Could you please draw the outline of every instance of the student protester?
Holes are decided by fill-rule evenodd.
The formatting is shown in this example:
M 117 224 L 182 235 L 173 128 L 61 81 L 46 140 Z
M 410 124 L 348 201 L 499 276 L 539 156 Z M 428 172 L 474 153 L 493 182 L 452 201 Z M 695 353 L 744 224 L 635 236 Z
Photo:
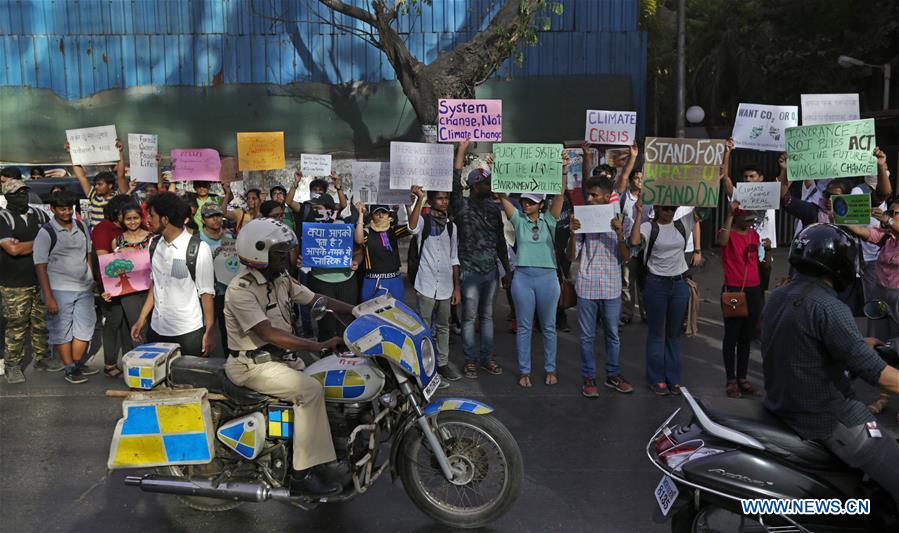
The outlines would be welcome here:
M 33 245 L 33 260 L 48 315 L 49 344 L 53 345 L 65 365 L 65 378 L 69 383 L 78 384 L 86 382 L 88 375 L 96 374 L 100 370 L 88 368 L 84 357 L 92 337 L 96 320 L 93 289 L 94 283 L 90 263 L 91 244 L 85 224 L 73 220 L 75 196 L 64 191 L 50 197 L 50 206 L 54 216 L 38 233 Z
M 159 193 L 149 203 L 151 224 L 158 235 L 151 244 L 151 286 L 137 322 L 132 326 L 131 335 L 134 342 L 140 342 L 142 330 L 150 317 L 149 328 L 146 335 L 148 342 L 170 342 L 180 344 L 183 354 L 194 355 L 209 355 L 213 347 L 213 330 L 215 321 L 214 304 L 214 272 L 211 253 L 208 245 L 189 233 L 184 227 L 189 211 L 188 206 L 173 193 Z M 195 271 L 191 273 L 189 253 L 195 249 Z
M 734 317 L 724 316 L 724 335 L 722 347 L 726 377 L 726 395 L 731 398 L 739 398 L 743 395 L 760 396 L 761 392 L 748 381 L 747 376 L 751 342 L 761 313 L 763 290 L 761 286 L 760 263 L 770 262 L 771 241 L 767 239 L 762 240 L 754 227 L 760 215 L 755 212 L 739 209 L 739 202 L 734 201 L 729 204 L 729 210 L 718 236 L 724 272 L 724 282 L 722 292 L 744 292 L 748 314 L 744 317 Z
M 604 332 L 606 361 L 605 367 L 606 377 L 604 385 L 621 393 L 631 393 L 634 389 L 621 372 L 619 364 L 620 353 L 619 323 L 622 304 L 621 265 L 630 259 L 630 251 L 620 218 L 612 218 L 611 225 L 613 232 L 576 234 L 569 240 L 567 249 L 569 258 L 573 261 L 580 259 L 575 288 L 578 299 L 577 309 L 580 332 L 581 373 L 583 380 L 582 395 L 588 398 L 595 398 L 599 396 L 596 380 L 596 359 L 594 348 L 597 326 L 597 313 L 601 315 Z M 613 189 L 613 183 L 606 178 L 589 178 L 582 187 L 587 205 L 608 205 Z M 572 216 L 571 229 L 574 233 L 583 227 L 581 221 Z
M 495 361 L 494 346 L 493 302 L 497 286 L 497 259 L 506 273 L 503 279 L 503 287 L 508 286 L 512 280 L 500 208 L 490 201 L 493 195 L 490 188 L 491 171 L 479 168 L 473 170 L 468 174 L 469 198 L 463 196 L 461 176 L 465 161 L 465 154 L 472 141 L 464 140 L 459 143 L 454 161 L 453 190 L 450 199 L 451 212 L 459 229 L 459 256 L 461 269 L 463 309 L 462 324 L 463 350 L 465 361 L 464 373 L 467 378 L 474 379 L 478 378 L 478 365 L 492 376 L 502 374 L 502 368 Z M 476 320 L 480 325 L 481 345 L 477 354 L 475 327 Z
M 449 193 L 440 191 L 428 191 L 427 197 L 430 208 L 428 214 L 420 217 L 417 224 L 412 225 L 410 216 L 410 226 L 415 237 L 411 245 L 418 247 L 418 264 L 412 281 L 417 297 L 420 314 L 431 329 L 436 331 L 438 372 L 446 381 L 454 381 L 461 378 L 459 371 L 449 363 L 449 343 L 451 307 L 461 302 L 460 262 L 458 256 L 458 228 L 448 217 Z M 409 264 L 410 276 L 413 266 Z
M 628 159 L 623 171 L 614 182 L 614 189 L 608 203 L 618 203 L 620 210 L 624 215 L 622 227 L 625 236 L 629 236 L 634 222 L 634 207 L 642 192 L 643 172 L 635 169 L 636 162 L 639 155 L 639 146 L 635 143 L 629 147 Z M 619 322 L 621 326 L 631 323 L 639 298 L 636 280 L 636 272 L 639 267 L 636 263 L 637 258 L 632 256 L 621 264 L 622 282 L 621 307 L 621 317 Z M 618 196 L 617 200 L 612 198 L 616 193 Z
M 88 221 L 90 230 L 93 232 L 93 228 L 104 220 L 104 207 L 116 194 L 116 186 L 120 192 L 125 193 L 129 188 L 129 184 L 126 178 L 124 155 L 124 146 L 118 138 L 115 145 L 119 152 L 119 160 L 116 165 L 115 172 L 103 171 L 94 176 L 93 185 L 89 182 L 84 168 L 80 165 L 73 164 L 73 171 L 81 186 L 90 204 Z M 69 151 L 69 143 L 65 143 L 64 150 Z
M 210 189 L 211 183 L 207 181 L 193 181 L 194 196 L 192 194 L 189 204 L 191 206 L 192 218 L 195 225 L 191 226 L 197 232 L 202 225 L 202 221 L 201 208 L 208 203 L 213 203 L 221 205 L 222 201 L 222 197 L 214 194 L 210 194 Z
M 239 233 L 242 228 L 252 220 L 259 217 L 259 208 L 261 204 L 261 191 L 255 187 L 244 192 L 244 197 L 246 209 L 236 208 L 232 209 L 228 207 L 233 198 L 233 193 L 229 182 L 224 182 L 223 187 L 226 193 L 225 199 L 222 205 L 225 206 L 224 217 L 232 223 L 235 235 Z
M 286 203 L 295 214 L 298 223 L 295 229 L 299 232 L 301 222 L 306 219 L 310 212 L 315 209 L 307 202 L 297 202 L 294 200 L 297 189 L 303 177 L 301 170 L 297 169 L 294 175 L 294 180 L 287 194 Z M 333 169 L 330 174 L 331 182 L 338 194 L 337 207 L 338 211 L 343 211 L 349 203 L 343 188 L 342 179 Z M 328 180 L 318 178 L 311 181 L 309 187 L 310 200 L 328 192 L 329 185 Z
M 223 243 L 234 240 L 234 235 L 228 230 L 223 227 L 224 213 L 218 204 L 208 203 L 201 210 L 203 225 L 199 232 L 200 239 L 208 245 L 212 255 L 213 261 L 218 254 L 219 250 Z M 214 310 L 223 348 L 226 354 L 228 353 L 227 340 L 227 332 L 224 317 L 224 301 L 227 284 L 220 281 L 216 276 L 215 285 Z
M 0 278 L 0 296 L 3 316 L 6 324 L 5 335 L 5 379 L 10 384 L 24 383 L 25 378 L 21 364 L 25 354 L 25 341 L 30 332 L 34 369 L 54 372 L 62 370 L 63 366 L 59 361 L 49 356 L 46 307 L 41 297 L 32 255 L 34 241 L 39 231 L 49 218 L 42 210 L 30 207 L 28 199 L 29 189 L 21 180 L 10 178 L 3 182 L 0 190 L 5 196 L 8 208 L 0 210 L 0 270 L 3 274 Z
M 556 360 L 556 314 L 560 292 L 554 241 L 554 236 L 564 203 L 564 195 L 555 195 L 549 213 L 542 213 L 545 195 L 528 193 L 520 196 L 524 214 L 520 213 L 504 194 L 500 194 L 504 212 L 515 229 L 517 246 L 517 266 L 512 282 L 512 293 L 515 304 L 518 323 L 517 339 L 517 353 L 520 376 L 518 382 L 521 387 L 531 387 L 531 339 L 535 310 L 538 315 L 543 336 L 545 363 L 545 385 L 557 385 Z M 562 190 L 566 190 L 567 176 L 567 157 L 563 155 Z
M 275 202 L 281 209 L 282 216 L 278 220 L 284 223 L 292 230 L 296 233 L 298 224 L 291 209 L 290 210 L 287 204 L 287 190 L 282 185 L 276 185 L 270 188 L 270 200 L 264 203 Z
M 413 186 L 411 190 L 416 199 L 407 225 L 392 226 L 389 208 L 384 205 L 373 205 L 370 223 L 366 227 L 365 220 L 366 205 L 360 201 L 355 205 L 360 214 L 355 227 L 355 243 L 361 246 L 364 255 L 365 275 L 363 279 L 360 301 L 364 302 L 380 295 L 375 291 L 378 285 L 399 301 L 404 301 L 404 282 L 400 268 L 399 239 L 413 235 L 409 228 L 418 225 L 423 202 L 424 193 L 420 186 Z
M 691 213 L 674 220 L 678 206 L 654 206 L 656 219 L 633 226 L 630 238 L 631 247 L 644 248 L 644 262 L 646 270 L 645 289 L 643 295 L 649 329 L 646 344 L 646 375 L 651 391 L 660 396 L 671 394 L 679 395 L 682 382 L 681 367 L 681 344 L 682 328 L 690 299 L 687 278 L 689 268 L 685 259 L 684 250 L 692 226 L 694 243 L 701 243 L 698 222 Z M 636 203 L 635 220 L 642 220 L 644 207 L 641 200 Z M 691 264 L 697 267 L 701 262 L 701 256 L 696 249 L 692 255 Z
M 274 200 L 265 200 L 259 207 L 260 218 L 271 218 L 284 223 L 285 215 L 285 210 L 283 205 Z

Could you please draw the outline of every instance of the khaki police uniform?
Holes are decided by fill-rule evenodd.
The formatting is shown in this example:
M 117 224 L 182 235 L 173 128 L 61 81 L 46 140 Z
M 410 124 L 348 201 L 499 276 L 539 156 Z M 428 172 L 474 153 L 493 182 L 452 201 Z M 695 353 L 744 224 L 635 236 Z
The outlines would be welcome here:
M 257 349 L 267 344 L 250 329 L 267 319 L 273 327 L 291 332 L 291 308 L 294 304 L 307 305 L 313 302 L 314 293 L 287 276 L 281 276 L 270 286 L 261 272 L 254 269 L 243 269 L 232 280 L 226 292 L 224 311 L 229 347 L 232 352 L 225 365 L 225 372 L 232 383 L 294 403 L 293 466 L 294 470 L 302 470 L 336 459 L 325 405 L 322 385 L 316 380 L 280 362 L 273 361 L 257 363 L 245 352 Z

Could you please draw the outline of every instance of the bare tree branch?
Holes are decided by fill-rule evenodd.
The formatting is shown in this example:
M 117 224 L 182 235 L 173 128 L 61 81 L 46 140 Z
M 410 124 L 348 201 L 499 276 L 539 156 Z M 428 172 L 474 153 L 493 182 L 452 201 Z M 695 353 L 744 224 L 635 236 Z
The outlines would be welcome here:
M 318 0 L 324 5 L 338 12 L 374 26 L 377 22 L 375 16 L 370 13 L 369 11 L 346 4 L 340 0 Z

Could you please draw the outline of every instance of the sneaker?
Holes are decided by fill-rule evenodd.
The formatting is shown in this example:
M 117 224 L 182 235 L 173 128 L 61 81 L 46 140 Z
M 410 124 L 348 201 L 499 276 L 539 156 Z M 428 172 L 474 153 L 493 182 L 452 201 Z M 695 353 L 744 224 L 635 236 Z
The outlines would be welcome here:
M 595 379 L 584 379 L 584 383 L 582 387 L 582 396 L 589 398 L 599 398 L 599 392 Z
M 80 371 L 77 367 L 73 369 L 65 371 L 65 380 L 73 384 L 82 384 L 87 382 L 88 380 Z
M 78 371 L 84 376 L 96 375 L 101 371 L 96 368 L 92 368 L 84 364 L 76 364 Z
M 25 377 L 21 369 L 17 364 L 12 366 L 5 366 L 5 375 L 7 383 L 12 384 L 25 383 Z
M 438 390 L 442 389 L 446 389 L 450 387 L 451 386 L 449 382 L 449 381 L 442 379 L 441 380 L 438 386 Z
M 625 379 L 623 375 L 619 374 L 619 375 L 607 377 L 604 383 L 606 387 L 614 389 L 621 393 L 629 393 L 633 392 L 633 388 L 631 384 Z
M 667 385 L 664 383 L 658 383 L 649 385 L 650 390 L 655 394 L 659 396 L 665 396 L 670 394 Z
M 33 368 L 36 370 L 51 372 L 56 372 L 64 370 L 64 364 L 60 361 L 54 357 L 47 357 L 34 362 Z
M 462 376 L 454 366 L 450 364 L 439 366 L 437 370 L 441 377 L 448 381 L 455 381 L 462 378 Z

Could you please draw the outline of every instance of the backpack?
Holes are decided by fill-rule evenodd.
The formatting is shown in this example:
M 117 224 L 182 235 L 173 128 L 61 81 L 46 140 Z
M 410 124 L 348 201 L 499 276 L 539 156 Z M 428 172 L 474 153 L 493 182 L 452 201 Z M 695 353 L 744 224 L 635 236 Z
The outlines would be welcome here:
M 57 242 L 57 233 L 52 224 L 48 220 L 42 227 L 48 234 L 50 241 L 50 245 L 48 250 L 48 254 L 52 252 Z M 85 236 L 86 244 L 86 254 L 90 252 L 90 236 L 83 222 L 77 219 L 73 219 L 73 222 Z
M 198 233 L 193 233 L 190 238 L 186 253 L 186 264 L 192 281 L 196 282 L 196 268 L 201 240 Z M 153 256 L 159 241 L 163 236 L 158 235 L 151 240 L 149 247 L 150 264 L 152 269 Z
M 33 207 L 29 207 L 29 212 L 34 213 L 37 218 L 39 226 L 42 226 L 48 223 L 50 219 L 49 215 L 42 209 Z M 17 216 L 16 216 L 10 211 L 6 209 L 0 209 L 0 216 L 8 225 L 11 231 L 15 228 Z
M 422 215 L 424 219 L 420 242 L 417 235 L 413 236 L 409 247 L 407 259 L 407 274 L 410 284 L 414 286 L 417 273 L 419 269 L 421 256 L 425 240 L 430 236 L 431 228 L 431 217 L 428 215 Z M 448 221 L 446 229 L 451 240 L 453 235 L 454 222 Z
M 646 276 L 648 269 L 648 259 L 650 256 L 656 240 L 657 240 L 660 229 L 659 225 L 653 218 L 651 221 L 651 230 L 647 245 L 644 249 L 639 252 L 635 257 L 636 261 L 636 278 L 638 286 L 641 290 L 645 286 Z M 682 236 L 686 245 L 688 239 L 687 234 L 687 229 L 685 225 L 680 223 L 680 220 L 677 220 L 672 223 Z

